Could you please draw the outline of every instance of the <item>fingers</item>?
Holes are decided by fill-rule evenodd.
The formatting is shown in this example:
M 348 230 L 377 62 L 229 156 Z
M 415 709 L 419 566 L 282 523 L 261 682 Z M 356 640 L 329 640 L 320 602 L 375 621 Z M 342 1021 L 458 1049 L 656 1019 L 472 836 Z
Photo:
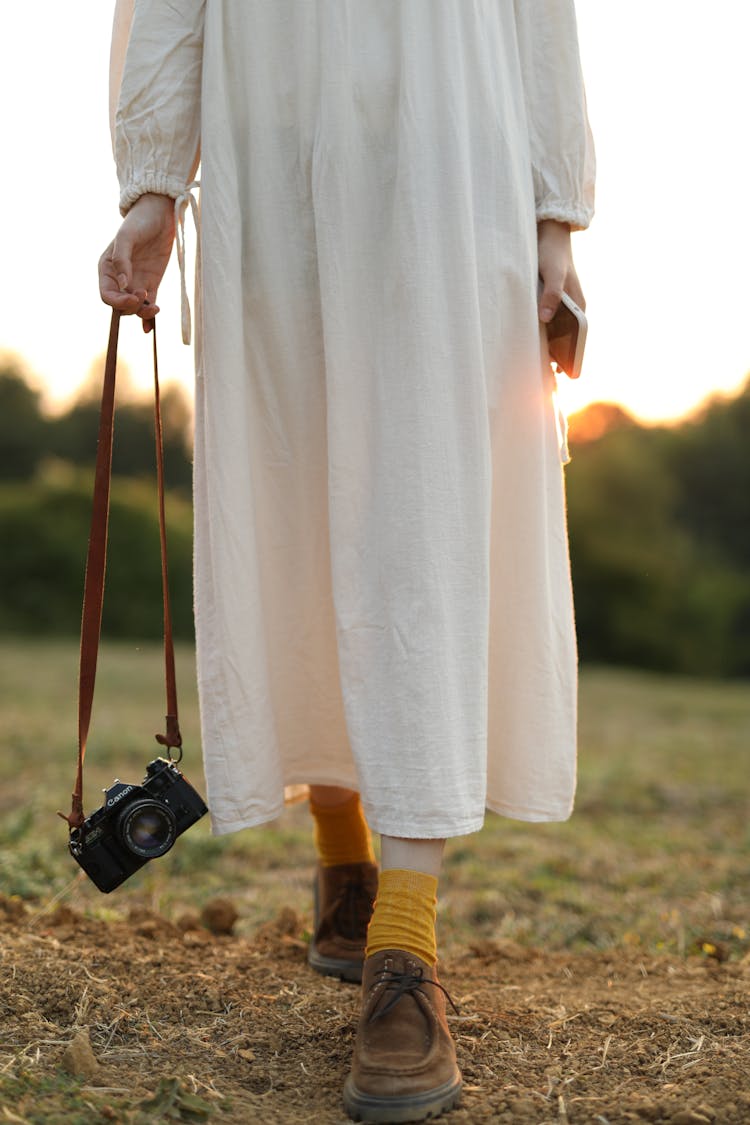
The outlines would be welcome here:
M 146 299 L 137 311 L 137 315 L 142 318 L 142 326 L 144 333 L 149 333 L 154 328 L 156 315 L 160 311 L 158 307 Z
M 131 257 L 132 251 L 128 240 L 117 237 L 106 249 L 99 260 L 99 279 L 100 295 L 103 302 L 125 315 L 136 314 L 144 318 L 144 323 L 151 322 L 160 309 L 152 303 L 155 294 L 150 294 L 146 288 L 132 289 L 132 266 Z
M 146 292 L 142 290 L 131 293 L 122 293 L 116 288 L 105 284 L 100 286 L 100 295 L 104 303 L 125 315 L 138 313 L 142 310 L 144 301 L 146 297 Z M 153 309 L 148 315 L 153 315 Z
M 585 312 L 586 302 L 580 282 L 575 269 L 572 269 L 568 274 L 565 285 L 565 289 L 568 294 L 581 310 Z
M 138 314 L 150 326 L 159 310 L 155 304 L 157 291 L 171 254 L 174 238 L 174 207 L 170 197 L 146 193 L 138 199 L 128 212 L 114 239 L 101 256 L 99 263 L 99 282 L 101 299 L 108 305 L 124 314 Z
M 539 317 L 542 322 L 549 323 L 553 318 L 561 301 L 566 279 L 565 272 L 561 270 L 548 270 L 543 279 L 543 289 L 539 301 Z
M 160 309 L 149 301 L 149 295 L 145 289 L 138 289 L 132 292 L 121 291 L 116 279 L 105 271 L 100 274 L 100 295 L 103 302 L 124 315 L 136 314 L 148 319 L 153 318 Z
M 568 224 L 551 220 L 542 220 L 537 227 L 539 275 L 542 281 L 542 291 L 539 298 L 539 318 L 544 323 L 549 323 L 556 313 L 564 290 L 576 299 L 571 284 L 577 287 L 578 292 L 582 297 L 573 265 L 570 238 L 570 229 Z
M 133 247 L 130 241 L 122 233 L 118 233 L 114 240 L 110 243 L 100 259 L 100 269 L 104 268 L 108 276 L 113 279 L 121 291 L 129 290 L 132 280 L 132 259 Z
M 148 301 L 146 291 L 141 289 L 133 293 L 123 293 L 110 289 L 102 289 L 101 294 L 103 302 L 124 315 L 130 315 L 134 314 L 142 318 L 145 323 L 153 320 L 160 311 L 159 307 Z
M 100 295 L 104 303 L 125 315 L 130 315 L 138 312 L 142 306 L 145 295 L 143 291 L 133 294 L 125 293 L 121 293 L 116 289 L 100 286 Z
M 561 301 L 563 290 L 583 312 L 585 311 L 586 303 L 578 277 L 574 269 L 571 269 L 560 283 L 557 277 L 552 281 L 546 281 L 539 299 L 539 318 L 544 323 L 549 323 L 553 318 Z
M 123 313 L 134 313 L 146 297 L 146 292 L 134 293 L 129 291 L 132 274 L 129 258 L 116 250 L 116 239 L 106 248 L 99 261 L 99 285 L 101 299 L 107 304 Z

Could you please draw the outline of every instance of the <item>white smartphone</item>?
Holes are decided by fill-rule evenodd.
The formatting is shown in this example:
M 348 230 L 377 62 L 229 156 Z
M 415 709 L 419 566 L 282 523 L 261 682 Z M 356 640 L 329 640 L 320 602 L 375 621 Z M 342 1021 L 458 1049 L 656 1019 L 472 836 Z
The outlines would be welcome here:
M 587 320 L 585 314 L 567 294 L 563 293 L 562 299 L 553 319 L 546 326 L 548 345 L 550 358 L 570 379 L 577 379 L 580 375 L 587 333 Z

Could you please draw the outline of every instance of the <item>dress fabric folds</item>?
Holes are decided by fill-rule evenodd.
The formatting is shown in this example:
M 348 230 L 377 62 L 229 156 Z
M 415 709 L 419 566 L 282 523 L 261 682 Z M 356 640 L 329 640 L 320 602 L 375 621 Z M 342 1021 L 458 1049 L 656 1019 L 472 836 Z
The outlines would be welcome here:
M 196 311 L 195 609 L 204 765 L 214 833 L 266 822 L 281 812 L 286 786 L 311 783 L 357 787 L 372 829 L 400 837 L 452 837 L 479 829 L 486 807 L 522 820 L 561 820 L 570 815 L 575 787 L 576 653 L 555 385 L 537 315 L 536 222 L 545 217 L 587 227 L 593 209 L 593 162 L 571 0 L 119 0 L 113 42 L 115 145 L 123 214 L 144 191 L 181 195 L 200 158 L 202 267 Z

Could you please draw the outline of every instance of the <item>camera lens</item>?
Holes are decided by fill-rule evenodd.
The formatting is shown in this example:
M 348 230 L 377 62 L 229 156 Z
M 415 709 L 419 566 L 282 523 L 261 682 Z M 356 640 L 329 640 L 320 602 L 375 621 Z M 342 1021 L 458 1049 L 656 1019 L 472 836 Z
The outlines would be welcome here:
M 118 825 L 123 842 L 128 849 L 136 855 L 146 859 L 151 859 L 163 855 L 171 848 L 176 836 L 176 820 L 169 806 L 146 799 L 135 802 L 124 811 Z

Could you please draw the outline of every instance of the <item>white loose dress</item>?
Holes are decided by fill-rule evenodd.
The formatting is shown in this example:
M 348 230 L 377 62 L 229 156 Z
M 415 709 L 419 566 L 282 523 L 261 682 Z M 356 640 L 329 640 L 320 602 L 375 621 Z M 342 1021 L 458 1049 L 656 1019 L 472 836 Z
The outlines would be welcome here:
M 307 782 L 358 788 L 372 829 L 401 837 L 447 837 L 475 831 L 487 808 L 530 822 L 566 819 L 575 789 L 576 653 L 566 529 L 560 431 L 551 372 L 537 318 L 537 219 L 553 218 L 582 230 L 593 215 L 593 160 L 571 0 L 137 0 L 119 0 L 112 45 L 117 102 L 115 144 L 123 214 L 144 191 L 181 195 L 200 158 L 202 275 L 196 309 L 195 612 L 204 763 L 214 833 L 267 822 L 283 808 L 285 787 Z

